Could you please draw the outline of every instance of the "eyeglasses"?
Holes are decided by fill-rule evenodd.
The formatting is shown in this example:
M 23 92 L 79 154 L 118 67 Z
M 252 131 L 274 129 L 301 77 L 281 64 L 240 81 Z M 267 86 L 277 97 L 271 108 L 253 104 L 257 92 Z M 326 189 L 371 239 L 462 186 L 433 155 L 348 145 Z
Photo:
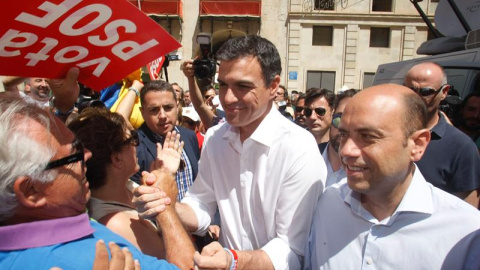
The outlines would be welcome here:
M 326 113 L 326 109 L 321 107 L 316 107 L 318 108 L 314 108 L 313 110 L 309 108 L 305 108 L 305 115 L 306 117 L 310 117 L 312 114 L 314 110 L 315 112 L 318 116 L 324 116 Z
M 134 130 L 130 130 L 130 137 L 126 139 L 123 143 L 125 145 L 129 145 L 129 144 L 134 146 L 138 146 L 139 144 L 139 140 L 138 133 Z
M 408 87 L 416 93 L 417 93 L 422 96 L 429 96 L 437 93 L 441 91 L 447 84 L 445 84 L 441 86 L 436 91 L 434 88 L 426 87 L 418 89 L 416 89 L 413 87 Z
M 76 149 L 76 153 L 73 154 L 60 159 L 55 160 L 48 163 L 44 170 L 48 170 L 70 164 L 80 161 L 82 162 L 82 166 L 84 166 L 84 147 L 83 145 L 78 138 L 74 138 L 76 139 L 72 142 L 72 148 Z
M 332 126 L 336 128 L 337 129 L 338 129 L 341 121 L 342 114 L 334 114 L 332 117 L 332 123 L 331 121 Z
M 212 97 L 214 97 L 214 95 L 206 95 L 204 96 L 205 100 L 206 100 Z
M 295 109 L 296 112 L 299 113 L 300 113 L 305 110 L 305 107 L 296 106 Z

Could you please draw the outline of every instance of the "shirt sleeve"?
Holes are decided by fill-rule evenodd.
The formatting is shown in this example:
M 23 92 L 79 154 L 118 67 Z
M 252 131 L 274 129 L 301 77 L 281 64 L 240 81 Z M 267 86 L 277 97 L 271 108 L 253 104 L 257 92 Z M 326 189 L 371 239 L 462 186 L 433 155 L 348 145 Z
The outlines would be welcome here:
M 461 150 L 457 151 L 458 154 L 456 160 L 453 161 L 456 167 L 452 177 L 451 181 L 448 181 L 453 185 L 450 189 L 458 192 L 462 192 L 471 191 L 480 188 L 480 157 L 477 149 L 474 143 L 470 143 L 470 142 L 464 144 Z
M 326 167 L 322 157 L 316 147 L 302 149 L 291 165 L 284 182 L 283 183 L 275 211 L 276 229 L 277 237 L 269 241 L 262 249 L 270 257 L 275 269 L 300 269 L 304 255 L 305 242 L 307 242 L 317 202 L 323 192 L 326 175 Z
M 198 227 L 194 234 L 199 235 L 204 235 L 212 221 L 217 208 L 217 205 L 212 180 L 212 175 L 210 166 L 216 166 L 210 164 L 210 160 L 208 156 L 208 151 L 203 151 L 201 161 L 199 161 L 199 171 L 193 184 L 186 193 L 182 203 L 189 205 L 195 214 L 198 222 Z

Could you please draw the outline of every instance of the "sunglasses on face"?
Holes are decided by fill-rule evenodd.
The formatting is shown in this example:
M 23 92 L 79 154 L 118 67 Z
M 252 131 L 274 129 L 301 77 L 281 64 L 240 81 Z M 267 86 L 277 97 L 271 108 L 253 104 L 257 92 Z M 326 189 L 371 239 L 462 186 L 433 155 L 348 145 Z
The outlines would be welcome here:
M 300 112 L 304 111 L 305 107 L 301 107 L 297 106 L 296 105 L 295 110 L 297 113 L 302 113 Z
M 447 84 L 443 84 L 445 85 L 440 86 L 440 88 L 436 89 L 428 87 L 424 87 L 424 88 L 417 89 L 413 87 L 408 87 L 416 93 L 417 93 L 422 96 L 429 96 L 435 94 L 436 94 L 442 90 Z
M 316 107 L 318 108 L 314 108 L 313 110 L 309 108 L 305 108 L 304 111 L 305 109 L 305 115 L 306 117 L 310 117 L 312 115 L 313 111 L 319 116 L 324 116 L 326 113 L 326 109 L 321 107 Z
M 77 137 L 72 143 L 72 148 L 76 149 L 76 153 L 73 154 L 60 159 L 55 160 L 48 163 L 44 170 L 48 170 L 70 164 L 80 161 L 82 162 L 82 168 L 84 165 L 84 147 L 83 145 Z
M 133 146 L 138 146 L 139 144 L 139 139 L 138 134 L 135 130 L 131 130 L 130 133 L 130 137 L 126 139 L 123 143 L 125 145 L 129 145 L 129 144 Z
M 332 126 L 336 128 L 337 130 L 339 126 L 341 121 L 342 114 L 334 114 L 332 118 L 332 123 L 331 121 Z

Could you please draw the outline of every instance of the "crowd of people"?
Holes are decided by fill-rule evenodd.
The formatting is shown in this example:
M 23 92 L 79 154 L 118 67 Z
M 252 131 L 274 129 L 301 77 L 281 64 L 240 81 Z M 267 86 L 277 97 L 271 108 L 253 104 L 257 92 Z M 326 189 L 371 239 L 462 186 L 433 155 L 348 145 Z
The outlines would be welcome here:
M 403 85 L 383 84 L 361 90 L 350 89 L 337 93 L 320 87 L 290 94 L 280 80 L 282 69 L 280 57 L 275 45 L 260 36 L 230 38 L 217 52 L 218 70 L 218 89 L 195 79 L 194 60 L 186 60 L 181 67 L 189 83 L 186 91 L 178 84 L 159 80 L 147 82 L 133 81 L 115 109 L 98 106 L 80 110 L 74 105 L 79 93 L 77 80 L 80 70 L 72 67 L 64 79 L 6 77 L 3 82 L 7 93 L 0 93 L 0 252 L 0 269 L 128 269 L 355 269 L 359 268 L 392 269 L 480 269 L 480 158 L 479 154 L 480 108 L 480 82 L 477 91 L 464 99 L 459 119 L 450 119 L 439 110 L 440 103 L 448 94 L 450 88 L 444 68 L 431 62 L 417 64 L 408 71 Z M 16 87 L 26 79 L 25 92 Z M 139 116 L 131 120 L 136 109 Z M 111 255 L 108 259 L 106 242 Z

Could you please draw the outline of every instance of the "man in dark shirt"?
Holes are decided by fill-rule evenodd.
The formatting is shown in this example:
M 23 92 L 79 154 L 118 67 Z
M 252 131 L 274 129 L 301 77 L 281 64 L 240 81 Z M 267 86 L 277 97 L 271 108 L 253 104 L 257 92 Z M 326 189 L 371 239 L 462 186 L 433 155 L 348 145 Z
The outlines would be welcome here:
M 446 97 L 450 87 L 447 83 L 447 77 L 442 67 L 435 63 L 431 62 L 425 62 L 416 65 L 411 68 L 406 75 L 404 84 L 418 94 L 426 104 L 428 120 L 427 128 L 431 130 L 431 140 L 421 160 L 417 162 L 418 167 L 426 179 L 435 186 L 457 196 L 478 208 L 478 190 L 480 187 L 480 158 L 475 145 L 471 139 L 456 128 L 446 122 L 445 116 L 439 110 L 439 103 Z

